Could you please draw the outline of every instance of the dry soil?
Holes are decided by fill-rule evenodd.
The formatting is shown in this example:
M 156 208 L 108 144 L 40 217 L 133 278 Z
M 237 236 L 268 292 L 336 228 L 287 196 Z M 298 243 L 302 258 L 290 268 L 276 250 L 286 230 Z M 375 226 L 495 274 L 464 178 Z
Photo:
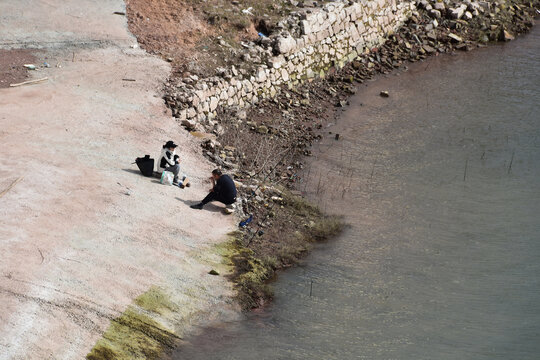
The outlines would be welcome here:
M 0 193 L 18 180 L 0 199 L 0 243 L 3 251 L 0 265 L 0 359 L 72 359 L 84 357 L 107 327 L 111 318 L 116 317 L 139 295 L 155 285 L 180 296 L 189 296 L 193 301 L 170 321 L 180 336 L 190 329 L 188 323 L 235 315 L 234 305 L 230 305 L 231 287 L 223 278 L 207 275 L 214 257 L 205 254 L 233 228 L 233 218 L 222 215 L 217 207 L 209 207 L 209 211 L 192 211 L 188 204 L 201 198 L 208 186 L 203 182 L 212 166 L 198 154 L 198 141 L 180 129 L 165 107 L 161 98 L 161 86 L 171 70 L 168 63 L 139 49 L 136 39 L 128 32 L 126 18 L 113 12 L 126 10 L 123 1 L 3 0 L 0 4 L 0 49 L 20 49 L 33 54 L 36 66 L 46 62 L 51 64 L 30 73 L 32 79 L 48 77 L 48 81 L 34 85 L 0 89 Z M 178 143 L 185 171 L 192 179 L 193 187 L 184 190 L 159 184 L 156 179 L 142 177 L 132 163 L 136 157 L 146 154 L 157 156 L 163 143 L 170 139 Z M 29 59 L 21 58 L 19 67 Z

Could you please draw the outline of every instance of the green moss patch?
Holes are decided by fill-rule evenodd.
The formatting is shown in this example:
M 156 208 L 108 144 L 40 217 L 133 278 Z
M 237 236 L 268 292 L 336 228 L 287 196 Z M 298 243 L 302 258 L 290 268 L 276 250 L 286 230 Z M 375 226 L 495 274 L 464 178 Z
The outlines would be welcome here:
M 175 342 L 178 338 L 173 331 L 167 328 L 156 320 L 157 315 L 162 315 L 167 312 L 174 311 L 176 307 L 165 293 L 157 287 L 153 287 L 135 300 L 133 305 L 129 306 L 125 312 L 113 320 L 103 336 L 95 345 L 86 358 L 90 360 L 118 360 L 155 359 L 160 357 L 174 346 Z
M 151 287 L 149 290 L 134 300 L 134 303 L 139 306 L 143 309 L 163 315 L 169 312 L 173 312 L 177 310 L 177 307 L 163 291 L 157 287 Z

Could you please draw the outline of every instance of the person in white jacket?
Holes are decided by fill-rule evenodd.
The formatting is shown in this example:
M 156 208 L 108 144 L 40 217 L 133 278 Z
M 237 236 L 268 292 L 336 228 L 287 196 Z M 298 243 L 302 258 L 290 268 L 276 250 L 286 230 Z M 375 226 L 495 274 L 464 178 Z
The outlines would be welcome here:
M 173 173 L 174 177 L 173 182 L 178 184 L 179 187 L 183 188 L 190 185 L 186 176 L 182 174 L 182 180 L 179 181 L 180 167 L 180 159 L 178 155 L 176 155 L 175 150 L 177 146 L 173 141 L 168 141 L 162 148 L 160 158 L 157 164 L 157 171 L 160 175 L 164 171 L 168 171 Z

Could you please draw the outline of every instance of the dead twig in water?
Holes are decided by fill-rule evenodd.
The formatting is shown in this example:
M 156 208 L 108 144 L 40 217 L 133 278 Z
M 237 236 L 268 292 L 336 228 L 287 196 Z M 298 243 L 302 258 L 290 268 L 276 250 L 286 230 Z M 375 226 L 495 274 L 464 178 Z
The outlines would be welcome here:
M 371 170 L 370 180 L 372 180 L 374 173 L 375 168 L 377 161 L 376 159 L 373 164 L 372 171 Z
M 464 172 L 463 181 L 466 181 L 466 178 L 468 166 L 468 157 L 467 157 L 465 165 Z
M 515 153 L 515 149 L 512 154 L 511 160 L 508 168 L 507 174 L 509 175 L 511 171 L 512 166 Z
M 14 181 L 4 190 L 0 193 L 0 198 L 2 197 L 12 188 L 19 182 L 24 178 L 22 177 L 20 177 Z

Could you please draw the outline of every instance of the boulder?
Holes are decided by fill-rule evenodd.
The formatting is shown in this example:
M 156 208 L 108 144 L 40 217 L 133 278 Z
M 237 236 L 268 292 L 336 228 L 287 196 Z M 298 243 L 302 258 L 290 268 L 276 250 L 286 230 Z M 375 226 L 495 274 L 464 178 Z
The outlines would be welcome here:
M 261 125 L 257 127 L 256 131 L 261 134 L 267 134 L 268 132 L 268 127 L 264 125 Z
M 187 109 L 187 115 L 186 113 L 187 118 L 191 118 L 195 117 L 197 113 L 195 109 L 192 107 L 191 107 Z
M 429 11 L 430 18 L 431 17 L 435 19 L 440 19 L 442 15 L 441 16 L 441 11 L 439 10 L 433 9 Z
M 210 111 L 214 111 L 217 107 L 219 102 L 217 97 L 211 97 L 210 100 L 209 109 Z
M 283 55 L 278 55 L 280 56 L 271 57 L 268 61 L 268 65 L 273 68 L 277 69 L 281 68 L 285 63 L 286 65 L 286 61 Z
M 448 36 L 451 40 L 451 41 L 459 43 L 464 41 L 463 40 L 463 39 L 457 35 L 453 34 L 454 33 L 449 33 Z
M 280 36 L 275 39 L 274 47 L 274 51 L 279 54 L 285 54 L 290 52 L 295 49 L 296 45 L 296 41 L 291 37 L 290 36 L 284 37 Z
M 436 51 L 436 49 L 426 44 L 425 45 L 424 43 L 423 48 L 427 53 L 435 53 Z
M 480 11 L 489 13 L 490 11 L 490 3 L 487 1 L 481 1 L 479 2 L 478 3 L 479 9 L 481 9 Z
M 451 18 L 456 19 L 461 19 L 463 16 L 467 7 L 465 7 L 467 6 L 463 4 L 458 7 L 453 9 L 454 8 L 450 8 L 450 14 Z
M 247 119 L 247 112 L 244 110 L 242 110 L 237 113 L 237 118 L 241 120 L 243 120 Z
M 302 20 L 300 24 L 301 31 L 303 35 L 308 35 L 312 33 L 312 27 L 309 21 L 305 20 Z
M 444 2 L 440 1 L 438 1 L 434 3 L 433 7 L 434 9 L 439 11 L 443 11 L 445 10 L 445 6 Z
M 194 130 L 197 124 L 195 120 L 191 119 L 185 119 L 180 123 L 189 130 Z
M 508 32 L 509 31 L 503 29 L 500 34 L 499 39 L 501 41 L 509 41 L 514 40 L 514 36 Z
M 426 0 L 421 0 L 417 2 L 417 6 L 422 9 L 426 9 L 426 8 L 429 4 L 430 3 Z

